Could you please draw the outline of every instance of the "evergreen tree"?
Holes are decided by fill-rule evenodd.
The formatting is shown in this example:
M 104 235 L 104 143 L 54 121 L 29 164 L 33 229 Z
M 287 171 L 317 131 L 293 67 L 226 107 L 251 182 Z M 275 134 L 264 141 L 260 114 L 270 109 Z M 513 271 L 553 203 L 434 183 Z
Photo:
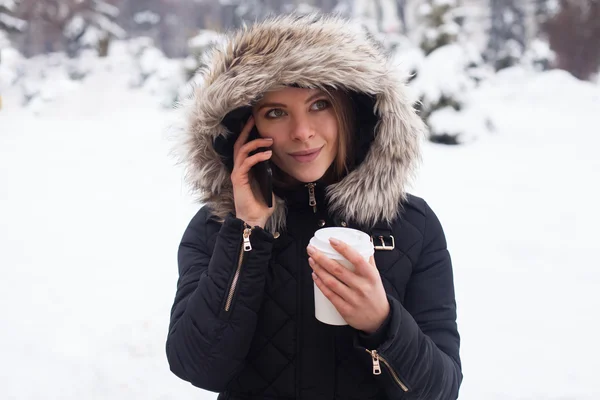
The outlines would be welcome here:
M 457 0 L 427 0 L 419 9 L 419 15 L 422 22 L 422 31 L 420 44 L 426 55 L 443 46 L 456 42 L 461 29 L 455 18 L 455 11 L 457 4 Z
M 84 0 L 76 4 L 72 4 L 71 12 L 64 28 L 63 33 L 67 43 L 67 53 L 71 56 L 75 56 L 81 48 L 94 47 L 98 48 L 99 56 L 106 56 L 108 49 L 108 45 L 111 37 L 121 38 L 125 37 L 125 32 L 115 21 L 119 14 L 118 8 L 102 0 Z
M 493 65 L 496 70 L 512 66 L 519 62 L 526 49 L 526 39 L 525 12 L 523 8 L 523 2 L 518 0 L 490 0 L 491 14 L 491 27 L 489 33 L 489 38 L 487 48 L 485 54 L 485 58 Z
M 367 24 L 372 31 L 390 33 L 397 33 L 401 31 L 402 27 L 402 23 L 398 14 L 398 5 L 396 0 L 354 0 L 353 9 L 353 16 L 362 20 Z

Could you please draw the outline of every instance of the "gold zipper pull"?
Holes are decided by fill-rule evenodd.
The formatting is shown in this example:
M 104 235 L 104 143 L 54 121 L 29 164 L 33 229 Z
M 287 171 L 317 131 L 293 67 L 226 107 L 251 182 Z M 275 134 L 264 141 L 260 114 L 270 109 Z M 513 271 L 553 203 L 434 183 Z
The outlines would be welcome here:
M 379 356 L 376 350 L 373 350 L 371 353 L 373 361 L 373 374 L 376 375 L 381 375 L 381 369 L 380 365 Z
M 243 237 L 243 246 L 244 252 L 247 252 L 252 250 L 252 247 L 250 241 L 250 237 L 252 230 L 250 227 L 246 227 L 244 230 Z
M 309 193 L 309 206 L 313 207 L 314 214 L 315 212 L 316 214 L 317 210 L 316 204 L 317 205 L 315 194 L 315 189 L 314 189 L 316 185 L 315 183 L 311 183 L 306 185 L 308 187 Z

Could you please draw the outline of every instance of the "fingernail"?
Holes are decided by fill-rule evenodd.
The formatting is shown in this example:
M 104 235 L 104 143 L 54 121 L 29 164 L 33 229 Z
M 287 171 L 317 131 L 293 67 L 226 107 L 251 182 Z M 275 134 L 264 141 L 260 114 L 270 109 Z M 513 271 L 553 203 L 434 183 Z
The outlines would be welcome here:
M 317 276 L 313 271 L 312 276 L 313 280 L 316 281 L 318 280 L 318 277 Z
M 308 246 L 307 249 L 308 254 L 311 255 L 314 253 L 314 248 L 312 246 Z
M 269 141 L 273 141 L 273 139 L 271 138 L 264 138 L 264 139 Z
M 314 264 L 314 259 L 313 261 L 312 257 L 308 257 L 310 258 L 308 260 L 310 265 L 313 266 Z
M 333 238 L 330 238 L 330 243 L 336 246 L 341 244 L 342 243 L 338 240 Z

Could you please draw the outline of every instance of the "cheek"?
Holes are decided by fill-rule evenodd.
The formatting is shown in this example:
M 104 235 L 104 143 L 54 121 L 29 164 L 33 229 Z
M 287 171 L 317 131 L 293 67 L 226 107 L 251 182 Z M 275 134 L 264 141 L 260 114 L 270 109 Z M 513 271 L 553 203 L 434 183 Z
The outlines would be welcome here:
M 280 140 L 278 141 L 277 139 L 273 138 L 273 145 L 270 147 L 273 152 L 271 159 L 273 161 L 281 160 L 283 158 L 284 152 L 283 147 Z
M 338 126 L 337 119 L 333 116 L 329 118 L 328 117 L 327 121 L 323 121 L 322 128 L 322 134 L 327 141 L 329 143 L 333 145 L 337 144 L 338 136 Z

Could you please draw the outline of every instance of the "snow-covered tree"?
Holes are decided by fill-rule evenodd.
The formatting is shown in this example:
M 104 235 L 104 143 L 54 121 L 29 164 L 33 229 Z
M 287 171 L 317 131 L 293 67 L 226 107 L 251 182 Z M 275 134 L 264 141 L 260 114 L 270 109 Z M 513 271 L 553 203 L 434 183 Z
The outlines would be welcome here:
M 519 0 L 490 0 L 491 14 L 491 27 L 489 33 L 489 38 L 485 55 L 486 59 L 494 66 L 496 70 L 512 66 L 518 63 L 525 52 L 527 44 L 526 29 L 526 16 L 523 7 L 523 2 Z
M 203 66 L 203 57 L 207 50 L 216 43 L 222 42 L 223 37 L 216 32 L 208 30 L 202 30 L 196 35 L 188 40 L 189 55 L 185 61 L 185 69 L 188 79 L 192 79 L 199 68 Z
M 559 0 L 534 0 L 534 14 L 537 26 L 540 26 L 548 20 L 555 15 L 558 10 L 559 4 Z
M 112 37 L 121 38 L 125 37 L 125 32 L 115 21 L 119 13 L 118 7 L 101 0 L 74 0 L 80 3 L 75 4 L 64 28 L 63 33 L 67 41 L 67 52 L 70 56 L 74 56 L 83 48 L 89 48 L 94 47 L 98 49 L 100 57 L 106 56 L 109 42 Z
M 353 16 L 364 21 L 373 30 L 385 33 L 398 33 L 403 29 L 402 22 L 399 17 L 398 12 L 398 5 L 396 0 L 355 0 L 353 7 Z
M 429 140 L 437 143 L 456 144 L 470 140 L 474 135 L 467 130 L 474 124 L 463 123 L 465 119 L 472 118 L 464 113 L 468 107 L 468 95 L 489 73 L 477 48 L 469 43 L 462 44 L 454 43 L 437 48 L 421 62 L 417 76 L 411 84 L 420 100 L 418 106 L 421 116 L 427 123 L 430 129 L 429 134 Z M 485 124 L 478 123 L 479 127 Z
M 24 30 L 27 25 L 27 23 L 21 19 L 17 18 L 13 14 L 20 0 L 0 0 L 0 31 L 13 31 L 20 32 Z
M 456 16 L 457 0 L 428 0 L 419 7 L 418 13 L 421 24 L 421 38 L 420 43 L 426 55 L 441 47 L 456 42 L 460 33 L 461 28 L 457 21 Z
M 487 75 L 480 52 L 466 37 L 463 28 L 464 16 L 458 0 L 428 0 L 419 6 L 418 11 L 419 22 L 418 33 L 422 50 L 426 56 L 419 64 L 417 74 L 411 85 L 419 100 L 417 106 L 421 116 L 429 126 L 429 141 L 446 144 L 457 144 L 470 140 L 473 136 L 472 124 L 467 123 L 467 118 L 481 118 L 466 114 L 468 93 Z

